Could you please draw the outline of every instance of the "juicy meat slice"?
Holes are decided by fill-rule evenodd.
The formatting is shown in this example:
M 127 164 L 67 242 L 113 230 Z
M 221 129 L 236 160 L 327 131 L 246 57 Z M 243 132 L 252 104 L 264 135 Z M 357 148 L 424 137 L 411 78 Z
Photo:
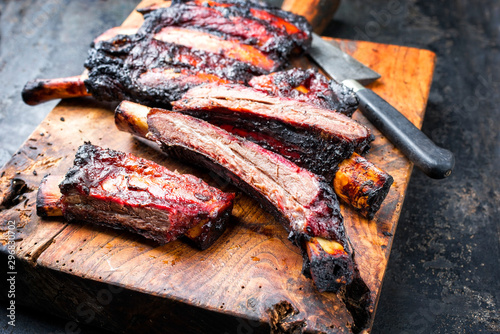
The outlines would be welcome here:
M 119 129 L 130 132 L 157 142 L 171 155 L 193 162 L 210 169 L 233 183 L 259 201 L 261 205 L 275 216 L 290 233 L 289 237 L 302 251 L 304 258 L 304 273 L 308 276 L 330 278 L 316 282 L 320 291 L 336 291 L 342 286 L 351 282 L 355 273 L 355 267 L 349 242 L 345 232 L 337 199 L 331 188 L 323 178 L 301 168 L 279 155 L 262 148 L 254 143 L 233 135 L 220 128 L 198 119 L 185 115 L 165 110 L 148 108 L 125 100 L 116 108 L 115 121 Z M 314 257 L 314 263 L 310 262 L 307 244 L 312 237 L 325 239 L 326 244 L 334 244 L 337 251 L 327 257 Z
M 64 175 L 53 175 L 49 174 L 44 177 L 41 182 L 38 189 L 36 203 L 37 215 L 41 217 L 54 217 L 63 216 L 62 207 L 63 203 L 62 196 L 59 185 L 64 178 Z M 211 246 L 222 234 L 226 228 L 227 219 L 220 219 L 218 220 L 212 220 L 204 221 L 186 231 L 184 235 L 190 242 L 192 244 L 201 250 L 204 250 Z
M 294 234 L 303 234 L 341 241 L 347 246 L 342 223 L 342 219 L 335 195 L 331 192 L 331 188 L 320 178 L 308 171 L 297 166 L 279 155 L 273 153 L 253 143 L 234 136 L 221 129 L 196 118 L 181 114 L 153 108 L 148 115 L 148 122 L 149 130 L 156 140 L 167 147 L 181 147 L 200 154 L 231 172 L 241 180 L 234 183 L 245 183 L 251 185 L 278 209 L 287 222 L 287 229 Z
M 303 70 L 298 68 L 254 77 L 247 83 L 253 88 L 267 93 L 273 96 L 287 97 L 298 101 L 310 103 L 318 106 L 322 108 L 333 110 L 344 114 L 350 117 L 355 112 L 358 107 L 358 101 L 356 96 L 350 88 L 333 80 L 329 80 L 314 69 Z
M 264 71 L 269 72 L 275 71 L 283 65 L 283 61 L 280 61 L 274 57 L 267 55 L 252 45 L 242 44 L 237 40 L 222 36 L 217 36 L 211 33 L 184 28 L 174 27 L 169 26 L 161 29 L 158 33 L 154 34 L 154 39 L 173 44 L 185 46 L 195 50 L 199 50 L 215 54 L 219 54 L 225 58 L 234 59 L 250 65 L 256 68 L 260 68 Z
M 356 153 L 353 153 L 352 156 L 341 162 L 336 170 L 333 181 L 334 191 L 338 197 L 368 219 L 372 219 L 386 197 L 393 182 L 393 177 Z M 252 132 L 242 128 L 238 128 L 230 124 L 218 124 L 218 126 L 229 132 L 238 136 L 254 142 L 274 152 L 287 157 L 291 161 L 302 167 L 308 167 L 303 165 L 300 155 L 295 154 L 294 149 L 288 142 L 282 142 L 271 136 L 265 136 L 260 133 Z M 328 170 L 327 165 L 324 170 Z
M 269 26 L 275 29 L 293 41 L 297 51 L 301 52 L 307 50 L 311 44 L 311 34 L 312 28 L 305 18 L 287 11 L 282 10 L 279 8 L 267 5 L 261 1 L 231 0 L 220 0 L 216 1 L 210 0 L 194 0 L 186 2 L 196 4 L 200 6 L 207 6 L 220 9 L 221 8 L 226 10 L 234 8 L 238 8 L 240 13 L 244 13 L 248 17 L 259 20 Z
M 373 137 L 368 129 L 344 115 L 306 103 L 286 98 L 270 96 L 266 93 L 245 86 L 230 84 L 226 85 L 214 84 L 208 84 L 190 89 L 181 99 L 172 103 L 173 110 L 198 117 L 217 125 L 234 128 L 231 132 L 251 133 L 247 137 L 268 149 L 276 152 L 317 174 L 325 176 L 328 180 L 332 180 L 334 176 L 339 163 L 352 155 L 353 151 L 360 152 L 366 150 Z
M 101 100 L 112 101 L 120 101 L 126 99 L 137 101 L 145 104 L 168 107 L 170 101 L 180 98 L 188 89 L 197 85 L 213 82 L 225 83 L 242 80 L 248 80 L 255 71 L 250 66 L 236 60 L 179 45 L 163 42 L 155 39 L 136 42 L 133 36 L 119 35 L 110 40 L 99 42 L 89 52 L 89 56 L 85 64 L 89 72 L 85 84 L 88 91 L 95 97 Z
M 180 175 L 150 161 L 128 154 L 109 149 L 105 149 L 86 143 L 78 149 L 73 166 L 68 172 L 59 186 L 62 195 L 60 205 L 64 217 L 70 221 L 85 221 L 134 232 L 163 244 L 176 239 L 194 227 L 205 223 L 222 224 L 229 219 L 233 204 L 234 194 L 228 194 L 208 185 L 200 179 L 191 175 Z
M 178 4 L 171 6 L 167 9 L 156 10 L 148 15 L 148 20 L 153 25 L 160 27 L 184 27 L 212 33 L 219 36 L 235 39 L 245 44 L 252 45 L 264 52 L 284 56 L 288 55 L 296 45 L 289 33 L 272 25 L 268 21 L 254 17 L 247 6 L 212 6 L 207 4 L 192 2 L 188 4 Z M 150 12 L 161 7 L 160 4 L 141 11 L 144 12 Z M 307 26 L 304 26 L 305 29 L 311 29 Z

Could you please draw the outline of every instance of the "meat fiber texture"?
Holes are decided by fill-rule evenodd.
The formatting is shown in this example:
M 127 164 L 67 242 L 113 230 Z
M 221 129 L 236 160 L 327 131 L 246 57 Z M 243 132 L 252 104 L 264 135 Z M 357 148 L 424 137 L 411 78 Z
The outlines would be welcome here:
M 150 161 L 128 154 L 109 149 L 105 149 L 86 143 L 78 149 L 74 163 L 59 186 L 62 194 L 61 205 L 64 217 L 70 221 L 82 221 L 100 224 L 118 229 L 125 229 L 155 240 L 161 244 L 174 240 L 193 227 L 211 221 L 216 225 L 229 219 L 233 204 L 234 194 L 228 194 L 206 184 L 203 180 L 191 175 L 181 175 Z
M 229 180 L 261 202 L 266 209 L 274 214 L 290 233 L 290 238 L 299 246 L 310 237 L 321 237 L 339 242 L 348 251 L 350 246 L 346 236 L 337 199 L 330 185 L 322 178 L 298 166 L 279 155 L 265 149 L 254 143 L 233 135 L 204 121 L 182 114 L 159 109 L 152 109 L 148 116 L 149 138 L 155 140 L 168 152 L 173 155 L 209 168 L 224 178 Z
M 300 166 L 308 169 L 317 174 L 325 176 L 328 181 L 333 179 L 339 163 L 351 156 L 353 152 L 362 152 L 366 150 L 373 138 L 369 129 L 346 116 L 311 104 L 277 96 L 271 96 L 266 92 L 235 84 L 210 84 L 192 88 L 178 101 L 173 102 L 173 110 L 188 114 L 205 120 L 251 140 L 266 148 L 285 157 Z
M 294 68 L 287 71 L 276 72 L 268 75 L 257 76 L 251 79 L 248 84 L 255 89 L 268 93 L 269 95 L 289 98 L 295 100 L 312 104 L 323 108 L 342 113 L 350 117 L 358 109 L 358 100 L 354 92 L 346 86 L 333 80 L 329 80 L 314 69 L 303 70 L 298 68 Z
M 269 5 L 262 1 L 246 0 L 221 0 L 217 1 L 209 0 L 180 0 L 173 3 L 179 3 L 194 4 L 200 6 L 213 8 L 221 12 L 224 16 L 232 18 L 236 17 L 241 17 L 250 21 L 244 21 L 247 23 L 254 21 L 256 25 L 237 25 L 238 32 L 242 37 L 247 39 L 250 43 L 257 44 L 265 51 L 276 51 L 288 54 L 291 40 L 291 46 L 298 52 L 302 52 L 308 49 L 311 44 L 312 28 L 306 19 L 299 15 Z M 271 36 L 271 40 L 276 42 L 270 45 L 261 42 L 265 36 Z M 255 33 L 263 30 L 257 25 L 261 25 L 269 33 L 263 37 Z M 287 39 L 280 39 L 283 35 Z M 232 23 L 236 25 L 238 20 Z M 253 37 L 251 40 L 247 36 Z M 266 50 L 266 47 L 271 48 Z
M 145 22 L 136 34 L 116 36 L 110 40 L 99 41 L 91 47 L 85 66 L 89 71 L 85 84 L 89 92 L 98 99 L 110 101 L 132 100 L 146 105 L 169 107 L 169 102 L 177 99 L 190 88 L 203 83 L 217 82 L 222 83 L 233 82 L 246 83 L 254 76 L 272 72 L 284 67 L 289 55 L 298 49 L 302 51 L 309 47 L 311 38 L 311 29 L 304 18 L 275 8 L 242 1 L 213 2 L 194 1 L 186 4 L 177 2 L 166 8 L 161 8 L 145 15 Z

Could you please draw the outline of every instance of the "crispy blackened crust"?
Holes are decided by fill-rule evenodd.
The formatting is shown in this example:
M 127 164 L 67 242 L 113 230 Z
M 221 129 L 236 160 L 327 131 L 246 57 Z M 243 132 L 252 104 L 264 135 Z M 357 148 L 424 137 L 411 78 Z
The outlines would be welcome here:
M 306 49 L 310 43 L 310 27 L 304 19 L 270 7 L 256 5 L 251 8 L 247 2 L 235 2 L 209 5 L 193 2 L 189 4 L 176 3 L 167 8 L 161 8 L 145 15 L 145 22 L 135 35 L 119 35 L 109 40 L 100 40 L 92 45 L 85 66 L 89 71 L 85 84 L 87 90 L 97 99 L 109 101 L 130 100 L 152 106 L 169 107 L 169 102 L 177 99 L 190 88 L 205 83 L 217 82 L 222 83 L 233 82 L 246 83 L 255 75 L 259 75 L 278 70 L 286 63 L 288 57 L 294 48 Z M 265 15 L 276 18 L 270 21 L 265 19 Z M 286 24 L 290 26 L 287 31 Z
M 367 149 L 373 138 L 369 129 L 346 116 L 311 104 L 277 96 L 270 96 L 266 93 L 245 86 L 233 84 L 210 84 L 196 87 L 190 90 L 180 99 L 172 103 L 174 110 L 197 117 L 224 128 L 234 133 L 239 133 L 243 136 L 270 150 L 280 154 L 299 165 L 317 174 L 322 175 L 329 181 L 333 179 L 339 163 L 351 156 L 353 152 L 361 152 Z
M 252 16 L 247 6 L 231 6 L 227 7 L 213 6 L 198 6 L 195 4 L 180 4 L 166 8 L 162 8 L 154 11 L 146 16 L 147 25 L 142 26 L 145 34 L 151 32 L 153 28 L 157 31 L 162 28 L 167 26 L 186 27 L 202 31 L 209 32 L 227 39 L 234 39 L 242 43 L 254 46 L 277 60 L 281 58 L 284 62 L 288 54 L 292 51 L 295 46 L 294 40 L 286 33 L 264 21 L 256 18 Z
M 190 175 L 180 175 L 150 161 L 127 154 L 108 149 L 103 149 L 87 143 L 78 148 L 73 167 L 69 170 L 59 187 L 62 194 L 61 205 L 64 217 L 70 221 L 76 220 L 89 222 L 134 232 L 156 241 L 161 244 L 174 240 L 195 226 L 210 221 L 219 225 L 229 219 L 235 194 L 227 194 L 206 184 L 200 179 Z
M 189 89 L 200 84 L 215 82 L 223 83 L 245 81 L 249 79 L 255 73 L 262 73 L 248 65 L 241 62 L 218 55 L 209 53 L 170 43 L 166 43 L 153 39 L 139 39 L 134 35 L 130 36 L 120 35 L 111 40 L 98 42 L 89 51 L 89 55 L 84 66 L 89 70 L 88 77 L 85 81 L 86 88 L 96 99 L 108 101 L 132 100 L 143 104 L 168 107 L 171 101 L 178 99 Z
M 323 108 L 342 113 L 350 117 L 358 109 L 358 101 L 356 96 L 350 88 L 333 80 L 330 80 L 313 69 L 304 70 L 297 68 L 286 71 L 282 71 L 260 76 L 256 76 L 249 81 L 249 85 L 255 89 L 265 92 L 273 96 L 277 96 L 284 97 L 303 102 L 310 103 Z
M 173 3 L 182 3 L 195 4 L 199 6 L 211 7 L 221 11 L 224 15 L 233 11 L 239 15 L 248 19 L 254 20 L 266 26 L 271 32 L 286 36 L 292 41 L 295 47 L 295 52 L 303 52 L 310 48 L 312 40 L 312 28 L 308 21 L 303 17 L 287 11 L 281 10 L 280 8 L 271 6 L 261 1 L 245 0 L 220 0 L 216 1 L 210 0 L 188 0 L 186 1 L 180 0 Z
M 305 247 L 311 237 L 320 237 L 338 242 L 347 256 L 337 258 L 344 264 L 336 266 L 337 284 L 328 285 L 329 291 L 337 291 L 341 285 L 352 281 L 354 267 L 351 249 L 342 221 L 342 217 L 337 199 L 330 186 L 320 177 L 253 143 L 234 136 L 223 130 L 201 120 L 177 113 L 153 108 L 148 115 L 149 138 L 158 142 L 166 152 L 175 157 L 195 163 L 211 170 L 231 182 L 257 200 L 262 206 L 276 217 L 290 233 L 290 239 L 303 250 L 305 262 L 304 270 L 311 270 Z

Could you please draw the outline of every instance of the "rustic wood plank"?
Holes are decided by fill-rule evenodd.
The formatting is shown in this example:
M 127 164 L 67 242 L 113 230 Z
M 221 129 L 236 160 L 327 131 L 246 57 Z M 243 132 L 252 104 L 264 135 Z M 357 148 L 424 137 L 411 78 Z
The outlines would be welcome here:
M 376 138 L 369 153 L 365 156 L 376 165 L 385 170 L 394 177 L 394 183 L 380 210 L 370 222 L 344 207 L 343 212 L 348 233 L 358 235 L 351 239 L 357 252 L 356 257 L 363 277 L 371 289 L 375 302 L 375 310 L 380 294 L 382 283 L 399 217 L 410 178 L 413 164 L 376 129 L 369 122 L 359 111 L 352 117 L 361 123 L 371 127 Z M 382 78 L 373 83 L 369 87 L 393 105 L 418 127 L 421 128 L 432 80 L 435 62 L 435 54 L 427 50 L 366 42 L 340 41 L 341 48 L 363 63 L 381 74 Z
M 77 147 L 85 141 L 138 155 L 155 161 L 172 169 L 198 175 L 210 183 L 226 189 L 233 189 L 205 172 L 169 159 L 156 148 L 115 129 L 111 104 L 99 103 L 89 98 L 62 101 L 45 119 L 1 172 L 0 185 L 0 198 L 7 196 L 13 179 L 25 181 L 26 199 L 10 205 L 0 212 L 2 219 L 0 227 L 5 231 L 7 220 L 15 220 L 18 225 L 17 242 L 17 258 L 25 260 L 27 271 L 32 271 L 37 280 L 68 280 L 77 285 L 86 282 L 100 282 L 122 287 L 147 300 L 168 300 L 182 303 L 189 312 L 177 315 L 188 324 L 200 309 L 255 323 L 257 328 L 267 328 L 268 316 L 266 311 L 285 299 L 301 312 L 296 319 L 304 319 L 310 332 L 348 332 L 352 319 L 342 303 L 334 293 L 317 293 L 311 281 L 300 275 L 302 260 L 298 250 L 288 241 L 286 232 L 251 199 L 243 195 L 238 196 L 233 214 L 233 224 L 210 249 L 200 252 L 180 240 L 161 247 L 153 243 L 130 234 L 82 224 L 67 224 L 61 220 L 39 220 L 34 211 L 35 188 L 46 173 L 60 173 L 69 169 Z M 396 181 L 382 207 L 373 220 L 367 221 L 345 206 L 341 208 L 345 218 L 346 227 L 354 246 L 362 277 L 367 281 L 376 305 L 412 166 L 378 131 L 374 130 L 376 139 L 367 158 L 391 174 Z M 340 41 L 343 49 L 382 74 L 382 79 L 371 85 L 373 89 L 404 113 L 416 126 L 421 126 L 433 73 L 434 54 L 424 50 L 365 42 Z M 98 309 L 96 320 L 102 325 L 115 330 L 123 330 L 123 324 L 115 318 L 114 308 Z M 133 14 L 123 23 L 129 26 L 139 24 L 141 17 Z M 128 317 L 140 315 L 147 316 L 142 309 L 125 309 Z M 91 294 L 87 295 L 79 288 L 73 298 L 96 298 Z M 372 127 L 361 114 L 357 113 L 353 118 Z M 309 67 L 307 58 L 294 62 Z M 54 300 L 53 310 L 65 307 Z M 164 330 L 180 331 L 177 325 Z M 40 299 L 48 297 L 40 289 Z M 173 305 L 166 303 L 165 313 Z M 63 315 L 72 313 L 65 309 Z

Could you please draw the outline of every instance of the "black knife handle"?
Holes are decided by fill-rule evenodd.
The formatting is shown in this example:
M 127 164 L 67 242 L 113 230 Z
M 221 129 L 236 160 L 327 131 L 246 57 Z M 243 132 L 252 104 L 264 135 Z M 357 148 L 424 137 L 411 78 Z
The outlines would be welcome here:
M 451 174 L 455 161 L 453 153 L 438 146 L 416 127 L 403 115 L 386 101 L 370 89 L 363 87 L 356 92 L 360 102 L 360 109 L 370 122 L 378 129 L 422 171 L 431 178 L 439 179 L 447 177 Z

